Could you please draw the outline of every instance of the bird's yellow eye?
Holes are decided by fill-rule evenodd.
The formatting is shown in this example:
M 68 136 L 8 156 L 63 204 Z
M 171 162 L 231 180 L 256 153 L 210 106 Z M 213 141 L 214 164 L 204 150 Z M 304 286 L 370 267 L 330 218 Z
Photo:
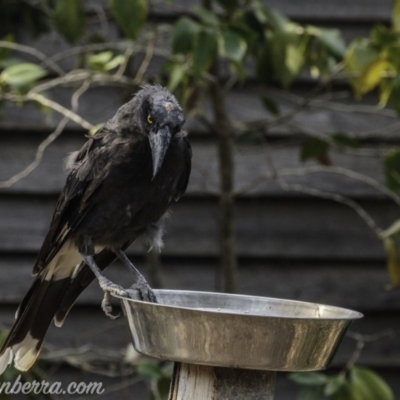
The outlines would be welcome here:
M 147 121 L 150 125 L 153 124 L 153 120 L 150 114 L 148 114 L 147 119 Z

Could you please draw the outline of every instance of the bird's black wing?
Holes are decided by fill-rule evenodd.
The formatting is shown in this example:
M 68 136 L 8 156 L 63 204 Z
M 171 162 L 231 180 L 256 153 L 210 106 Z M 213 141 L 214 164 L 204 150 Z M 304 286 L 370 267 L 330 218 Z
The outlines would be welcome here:
M 38 274 L 53 258 L 82 220 L 90 209 L 94 202 L 93 198 L 96 191 L 101 185 L 105 178 L 106 168 L 104 168 L 110 158 L 110 154 L 107 150 L 107 145 L 112 134 L 105 131 L 101 131 L 93 137 L 89 139 L 80 151 L 71 154 L 67 162 L 67 167 L 70 171 L 64 188 L 59 197 L 56 207 L 49 229 L 42 246 L 33 269 L 33 274 Z

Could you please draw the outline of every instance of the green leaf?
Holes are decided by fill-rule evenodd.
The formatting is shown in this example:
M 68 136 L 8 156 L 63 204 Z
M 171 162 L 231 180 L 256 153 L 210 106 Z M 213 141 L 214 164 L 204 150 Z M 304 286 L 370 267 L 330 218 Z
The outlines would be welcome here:
M 315 159 L 321 162 L 324 159 L 328 156 L 329 144 L 325 141 L 316 137 L 309 137 L 305 142 L 302 147 L 300 157 L 301 161 L 304 162 L 310 159 Z
M 381 68 L 387 66 L 380 63 L 375 65 L 376 61 L 381 61 L 378 53 L 374 48 L 370 47 L 370 42 L 366 39 L 357 39 L 350 44 L 345 56 L 345 71 L 351 75 L 349 79 L 357 95 L 365 93 L 373 88 L 379 83 L 380 76 L 382 72 Z
M 256 11 L 256 15 L 260 22 L 267 23 L 275 30 L 279 31 L 283 31 L 287 29 L 287 27 L 290 22 L 290 20 L 286 18 L 283 14 L 276 10 L 265 6 L 261 4 Z
M 256 59 L 256 67 L 257 77 L 261 83 L 267 86 L 270 85 L 272 78 L 274 74 L 274 64 L 272 58 L 270 43 L 266 42 L 260 49 Z
M 257 10 L 245 10 L 242 17 L 243 22 L 247 28 L 253 32 L 260 40 L 264 40 L 265 32 L 265 28 L 264 26 L 266 22 L 266 18 L 264 14 L 260 11 L 261 12 L 257 12 Z M 259 14 L 261 14 L 262 21 L 260 21 Z
M 18 58 L 10 57 L 11 58 L 0 59 L 0 69 L 4 69 L 8 67 L 17 65 L 22 63 L 23 62 L 22 60 Z
M 193 59 L 194 66 L 196 74 L 200 74 L 209 68 L 214 58 L 216 53 L 217 43 L 217 39 L 215 35 L 207 30 L 203 29 L 199 33 L 196 38 Z
M 316 37 L 320 42 L 324 44 L 330 53 L 337 58 L 341 60 L 344 56 L 346 51 L 346 45 L 339 29 L 325 29 L 319 28 L 312 26 L 309 27 L 307 27 L 307 32 L 312 35 Z
M 385 381 L 378 375 L 373 371 L 367 368 L 355 367 L 350 372 L 351 377 L 350 378 L 353 386 L 358 387 L 363 396 L 363 400 L 394 400 L 394 396 L 392 391 Z
M 360 147 L 360 143 L 355 139 L 344 133 L 336 133 L 331 136 L 331 137 L 334 143 L 345 147 L 354 148 L 358 148 Z
M 344 373 L 339 374 L 339 375 L 332 377 L 329 378 L 328 382 L 325 387 L 324 392 L 325 396 L 330 396 L 339 391 L 346 383 L 346 378 Z
M 377 48 L 381 48 L 392 45 L 396 45 L 398 40 L 398 33 L 382 25 L 376 25 L 371 29 L 370 36 L 370 42 L 372 46 Z
M 345 382 L 339 389 L 339 390 L 331 395 L 330 399 L 333 400 L 366 400 L 358 387 L 353 385 L 349 382 Z
M 207 25 L 214 27 L 217 27 L 219 24 L 219 20 L 217 16 L 203 7 L 201 6 L 195 6 L 194 11 L 202 22 Z
M 138 374 L 142 376 L 146 379 L 157 379 L 161 378 L 163 374 L 159 365 L 159 364 L 152 362 L 145 362 L 138 365 L 137 370 Z
M 31 63 L 23 63 L 21 64 L 13 65 L 3 70 L 0 76 L 0 80 L 4 82 L 13 87 L 20 88 L 33 83 L 47 74 L 46 70 L 38 65 Z
M 216 0 L 216 1 L 220 6 L 229 11 L 231 11 L 235 10 L 238 6 L 238 0 Z
M 173 63 L 169 68 L 169 76 L 168 89 L 172 92 L 175 90 L 185 76 L 185 70 L 186 70 L 184 65 L 180 63 Z
M 391 85 L 390 98 L 389 99 L 391 104 L 394 108 L 396 111 L 399 117 L 400 117 L 400 77 L 398 77 L 393 81 L 392 80 Z
M 400 32 L 400 0 L 394 0 L 393 4 L 392 17 L 392 24 L 393 28 L 396 32 Z
M 246 78 L 246 71 L 244 66 L 242 62 L 239 62 L 231 59 L 229 65 L 234 74 L 236 75 L 240 84 L 242 84 L 245 82 Z
M 300 388 L 298 395 L 297 394 L 296 400 L 320 400 L 321 398 L 322 392 L 321 387 L 312 386 L 308 386 L 308 387 L 305 386 Z
M 58 0 L 56 6 L 54 14 L 54 19 L 57 29 L 64 38 L 70 43 L 74 43 L 80 38 L 84 31 L 85 25 L 85 19 L 84 0 Z
M 381 233 L 381 237 L 383 241 L 384 247 L 387 254 L 387 268 L 388 272 L 391 282 L 392 286 L 400 286 L 400 220 L 397 220 L 388 228 Z
M 382 108 L 384 108 L 387 104 L 391 97 L 394 84 L 393 79 L 382 79 L 379 85 L 379 102 L 378 106 Z M 399 100 L 400 102 L 400 97 Z
M 272 36 L 270 44 L 271 58 L 272 63 L 275 74 L 281 82 L 284 87 L 288 87 L 301 71 L 305 61 L 305 43 L 303 40 L 302 36 L 294 32 L 279 31 Z
M 93 69 L 101 71 L 105 71 L 105 65 L 112 59 L 113 55 L 112 51 L 105 51 L 103 52 L 89 56 L 88 61 L 89 66 Z
M 361 72 L 360 76 L 355 80 L 354 86 L 358 94 L 362 95 L 374 89 L 378 86 L 382 80 L 384 76 L 387 71 L 393 70 L 391 63 L 386 60 L 382 59 L 375 59 L 368 64 Z
M 328 377 L 325 375 L 321 373 L 315 372 L 302 372 L 298 373 L 294 373 L 290 374 L 289 379 L 296 383 L 300 385 L 307 386 L 318 386 L 325 385 L 328 381 Z
M 11 53 L 11 49 L 0 47 L 0 60 L 3 60 L 8 59 Z M 0 40 L 12 43 L 15 42 L 14 37 L 12 34 L 8 34 L 0 39 Z
M 104 65 L 104 67 L 105 71 L 109 71 L 119 66 L 124 63 L 126 59 L 125 55 L 124 55 L 121 54 L 116 56 Z
M 384 166 L 386 182 L 386 186 L 392 191 L 396 192 L 400 190 L 400 150 L 392 150 L 385 156 L 384 161 Z
M 246 53 L 247 47 L 246 41 L 240 36 L 236 33 L 230 30 L 228 30 L 222 33 L 222 54 L 230 60 L 237 62 L 241 62 Z
M 370 42 L 366 39 L 356 39 L 350 44 L 346 54 L 346 60 L 345 58 L 347 69 L 354 71 L 359 71 L 363 69 L 372 61 L 378 58 L 378 54 L 375 49 L 370 47 Z
M 248 47 L 257 39 L 257 33 L 252 29 L 250 29 L 244 21 L 244 16 L 242 16 L 242 20 L 238 20 L 233 22 L 229 24 L 228 29 L 233 32 L 234 32 L 244 39 Z
M 136 39 L 142 28 L 147 18 L 148 10 L 148 5 L 146 0 L 110 0 L 111 11 L 118 24 L 123 31 L 126 36 L 131 39 Z
M 264 108 L 270 112 L 270 113 L 278 116 L 279 114 L 280 116 L 280 111 L 277 103 L 269 97 L 267 96 L 262 96 L 262 101 Z
M 199 24 L 187 17 L 181 17 L 178 21 L 173 27 L 171 39 L 172 43 L 172 53 L 181 53 L 185 54 L 192 51 L 194 47 L 195 39 L 200 30 Z
M 383 237 L 383 241 L 384 247 L 388 257 L 387 264 L 387 268 L 388 272 L 391 282 L 392 286 L 400 286 L 400 259 L 399 255 L 400 245 L 400 239 L 398 235 L 390 237 Z

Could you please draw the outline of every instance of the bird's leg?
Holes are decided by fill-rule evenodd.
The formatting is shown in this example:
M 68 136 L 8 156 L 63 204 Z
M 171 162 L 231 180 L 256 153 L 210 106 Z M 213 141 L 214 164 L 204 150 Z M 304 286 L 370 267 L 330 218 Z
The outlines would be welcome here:
M 131 262 L 123 251 L 119 248 L 114 250 L 116 254 L 127 268 L 131 270 L 131 271 L 135 276 L 135 283 L 130 287 L 133 289 L 137 289 L 139 292 L 143 300 L 150 302 L 157 303 L 156 297 L 153 291 L 144 277 Z
M 110 301 L 110 293 L 116 294 L 120 296 L 129 297 L 128 294 L 124 288 L 112 282 L 103 275 L 102 272 L 91 255 L 82 255 L 83 259 L 92 271 L 98 280 L 99 284 L 101 288 L 104 292 L 104 297 L 102 303 L 102 309 L 106 315 L 112 319 L 115 319 L 119 317 L 119 315 L 112 315 L 112 307 Z

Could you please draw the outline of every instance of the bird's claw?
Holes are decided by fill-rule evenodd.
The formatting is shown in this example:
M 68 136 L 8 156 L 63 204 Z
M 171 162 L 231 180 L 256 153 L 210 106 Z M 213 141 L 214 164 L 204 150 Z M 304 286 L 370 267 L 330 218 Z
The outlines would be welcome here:
M 111 297 L 111 293 L 118 295 L 118 296 L 129 297 L 127 291 L 123 287 L 112 282 L 103 276 L 99 280 L 99 284 L 101 288 L 104 292 L 104 297 L 101 304 L 101 307 L 106 316 L 113 320 L 118 318 L 120 315 L 119 313 L 115 315 L 112 312 Z
M 114 320 L 120 317 L 120 313 L 116 314 L 117 315 L 112 314 L 112 306 L 110 301 L 111 299 L 110 292 L 106 291 L 104 293 L 104 297 L 101 304 L 101 307 L 106 316 L 113 320 Z
M 108 279 L 103 276 L 100 280 L 99 278 L 99 284 L 101 288 L 104 292 L 107 292 L 115 294 L 119 296 L 125 297 L 129 297 L 127 291 L 121 286 L 114 283 Z
M 140 279 L 134 284 L 130 287 L 130 289 L 134 289 L 139 291 L 140 296 L 142 300 L 148 302 L 157 303 L 157 299 L 154 292 L 149 285 L 146 280 L 142 277 L 141 278 L 143 279 Z

